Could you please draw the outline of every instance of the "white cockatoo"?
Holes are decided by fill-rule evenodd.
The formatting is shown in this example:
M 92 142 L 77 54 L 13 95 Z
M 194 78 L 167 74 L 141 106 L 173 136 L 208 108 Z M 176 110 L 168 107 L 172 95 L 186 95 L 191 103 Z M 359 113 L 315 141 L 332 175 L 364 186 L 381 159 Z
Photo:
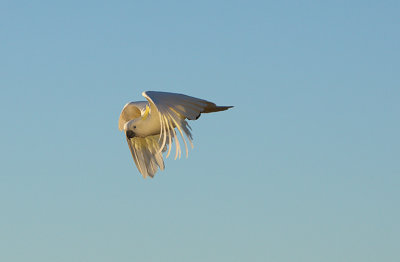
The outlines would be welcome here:
M 188 147 L 184 134 L 193 148 L 191 129 L 185 119 L 194 120 L 199 118 L 202 113 L 209 113 L 227 110 L 233 106 L 217 106 L 213 103 L 208 101 L 181 94 L 165 92 L 147 91 L 141 94 L 148 100 L 146 101 L 130 102 L 124 106 L 119 118 L 119 129 L 124 131 L 134 161 L 139 171 L 145 179 L 148 175 L 153 178 L 159 167 L 163 171 L 165 167 L 162 153 L 167 151 L 167 158 L 171 151 L 172 143 L 175 139 L 175 159 L 181 156 L 181 146 L 176 132 L 179 132 L 185 147 L 186 155 L 188 157 Z

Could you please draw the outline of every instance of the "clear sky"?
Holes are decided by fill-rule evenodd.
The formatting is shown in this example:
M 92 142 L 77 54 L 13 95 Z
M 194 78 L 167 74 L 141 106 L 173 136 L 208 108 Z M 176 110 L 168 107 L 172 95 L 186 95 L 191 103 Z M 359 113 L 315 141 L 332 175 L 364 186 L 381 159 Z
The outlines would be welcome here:
M 353 262 L 400 261 L 400 160 L 400 76 L 400 1 L 20 1 L 2 0 L 0 4 L 0 146 L 0 261 L 14 262 L 129 261 L 194 261 Z M 158 173 L 154 179 L 143 179 L 135 167 L 123 134 L 117 128 L 119 114 L 125 102 L 141 100 L 144 89 L 182 93 L 235 107 L 226 112 L 205 115 L 192 123 L 195 146 L 187 159 L 166 159 L 166 170 Z

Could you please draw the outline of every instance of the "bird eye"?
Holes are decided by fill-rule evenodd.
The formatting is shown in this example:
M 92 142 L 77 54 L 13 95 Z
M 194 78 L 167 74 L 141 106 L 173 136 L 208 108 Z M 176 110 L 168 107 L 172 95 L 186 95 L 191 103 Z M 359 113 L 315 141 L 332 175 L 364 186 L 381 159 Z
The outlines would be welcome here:
M 136 128 L 136 126 L 133 126 L 133 128 Z

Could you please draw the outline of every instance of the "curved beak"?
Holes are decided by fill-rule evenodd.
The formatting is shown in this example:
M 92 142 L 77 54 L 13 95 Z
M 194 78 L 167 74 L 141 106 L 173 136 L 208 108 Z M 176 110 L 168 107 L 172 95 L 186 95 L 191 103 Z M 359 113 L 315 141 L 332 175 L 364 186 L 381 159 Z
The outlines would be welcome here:
M 126 137 L 129 139 L 131 139 L 135 137 L 135 133 L 133 131 L 129 130 L 127 130 L 126 133 Z

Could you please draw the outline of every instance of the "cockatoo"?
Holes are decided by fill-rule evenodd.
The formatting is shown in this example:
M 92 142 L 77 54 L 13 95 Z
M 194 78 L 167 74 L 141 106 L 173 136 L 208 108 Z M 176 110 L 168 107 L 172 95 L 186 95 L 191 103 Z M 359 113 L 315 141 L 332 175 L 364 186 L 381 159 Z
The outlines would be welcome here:
M 227 110 L 233 106 L 217 106 L 213 103 L 208 101 L 181 94 L 165 92 L 146 91 L 141 94 L 148 100 L 127 103 L 123 108 L 119 118 L 119 129 L 125 132 L 127 142 L 134 161 L 139 171 L 145 179 L 148 175 L 153 178 L 158 169 L 164 170 L 165 167 L 162 154 L 168 150 L 166 158 L 170 155 L 172 144 L 175 140 L 175 159 L 181 156 L 181 145 L 178 139 L 177 133 L 178 131 L 184 144 L 186 153 L 186 157 L 188 157 L 188 150 L 187 139 L 193 149 L 191 129 L 186 120 L 196 120 L 200 117 L 201 113 L 209 113 Z

